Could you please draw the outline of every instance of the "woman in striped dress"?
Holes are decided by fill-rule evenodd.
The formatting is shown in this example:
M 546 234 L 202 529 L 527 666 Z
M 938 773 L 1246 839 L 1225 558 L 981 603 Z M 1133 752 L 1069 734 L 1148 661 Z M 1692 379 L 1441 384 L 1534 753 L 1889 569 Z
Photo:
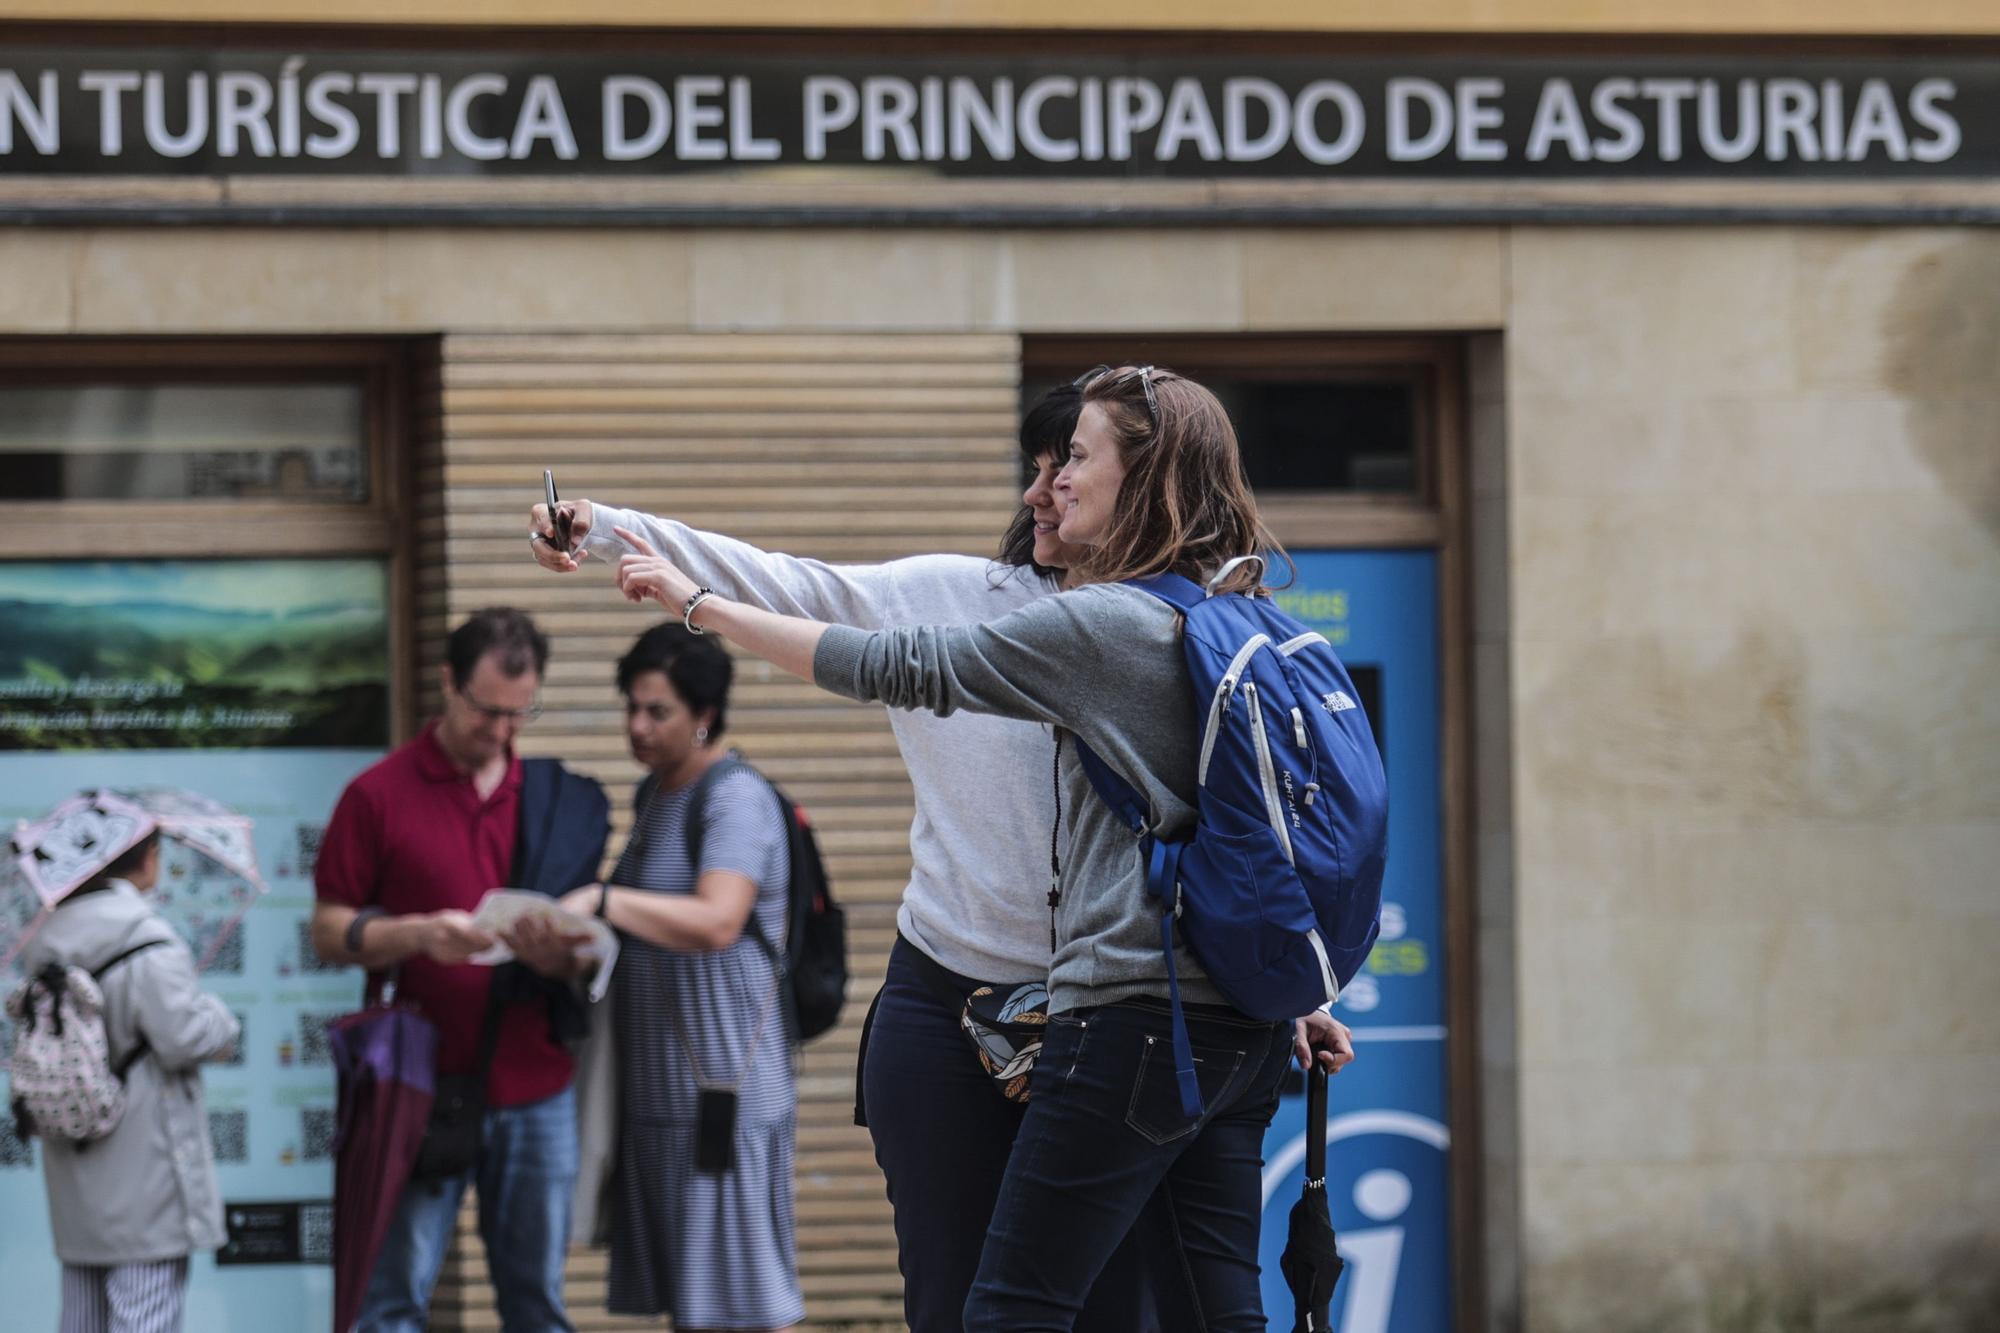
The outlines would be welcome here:
M 639 787 L 632 833 L 609 884 L 576 890 L 564 905 L 603 915 L 624 937 L 614 978 L 616 1046 L 622 1089 L 607 1307 L 616 1314 L 670 1315 L 677 1331 L 783 1329 L 804 1318 L 795 1260 L 793 1187 L 796 1091 L 787 1024 L 773 953 L 784 948 L 790 870 L 787 831 L 774 792 L 758 774 L 720 748 L 732 667 L 719 642 L 666 623 L 642 635 L 617 668 L 632 754 L 650 773 Z

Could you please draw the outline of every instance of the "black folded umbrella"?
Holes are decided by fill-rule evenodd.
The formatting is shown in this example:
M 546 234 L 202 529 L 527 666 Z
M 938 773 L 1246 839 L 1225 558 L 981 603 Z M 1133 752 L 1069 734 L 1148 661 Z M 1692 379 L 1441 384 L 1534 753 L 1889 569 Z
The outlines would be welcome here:
M 1294 1297 L 1294 1333 L 1323 1333 L 1331 1327 L 1330 1304 L 1344 1265 L 1339 1256 L 1326 1195 L 1327 1072 L 1316 1065 L 1308 1076 L 1306 1179 L 1301 1198 L 1290 1213 L 1287 1244 L 1280 1258 L 1280 1269 Z

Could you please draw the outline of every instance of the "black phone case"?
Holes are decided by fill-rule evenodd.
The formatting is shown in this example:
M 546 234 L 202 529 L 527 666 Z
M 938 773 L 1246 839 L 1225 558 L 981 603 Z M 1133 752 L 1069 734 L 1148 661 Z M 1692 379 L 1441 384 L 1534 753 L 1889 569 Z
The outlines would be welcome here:
M 739 1097 L 734 1089 L 698 1088 L 697 1119 L 694 1152 L 696 1170 L 717 1175 L 732 1170 L 734 1162 L 734 1134 Z

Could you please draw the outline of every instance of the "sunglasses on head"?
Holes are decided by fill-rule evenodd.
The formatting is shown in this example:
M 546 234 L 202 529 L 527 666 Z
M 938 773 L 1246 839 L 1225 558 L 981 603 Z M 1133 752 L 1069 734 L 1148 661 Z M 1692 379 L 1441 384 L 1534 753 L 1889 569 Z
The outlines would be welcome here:
M 1106 388 L 1114 388 L 1136 379 L 1141 384 L 1149 419 L 1156 434 L 1163 428 L 1152 378 L 1158 372 L 1155 366 L 1149 365 L 1131 368 L 1120 372 L 1107 365 L 1100 365 L 1080 376 L 1073 382 L 1074 387 L 1086 391 L 1101 383 Z

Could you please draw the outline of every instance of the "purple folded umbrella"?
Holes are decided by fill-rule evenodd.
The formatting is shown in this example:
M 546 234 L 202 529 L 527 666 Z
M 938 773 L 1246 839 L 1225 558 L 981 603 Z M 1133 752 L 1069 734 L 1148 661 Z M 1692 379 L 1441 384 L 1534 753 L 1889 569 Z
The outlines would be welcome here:
M 347 1333 L 358 1317 L 372 1272 L 423 1138 L 434 1096 L 437 1029 L 419 1013 L 404 1006 L 373 1005 L 327 1024 L 331 1054 L 338 1076 L 334 1235 L 335 1331 Z

